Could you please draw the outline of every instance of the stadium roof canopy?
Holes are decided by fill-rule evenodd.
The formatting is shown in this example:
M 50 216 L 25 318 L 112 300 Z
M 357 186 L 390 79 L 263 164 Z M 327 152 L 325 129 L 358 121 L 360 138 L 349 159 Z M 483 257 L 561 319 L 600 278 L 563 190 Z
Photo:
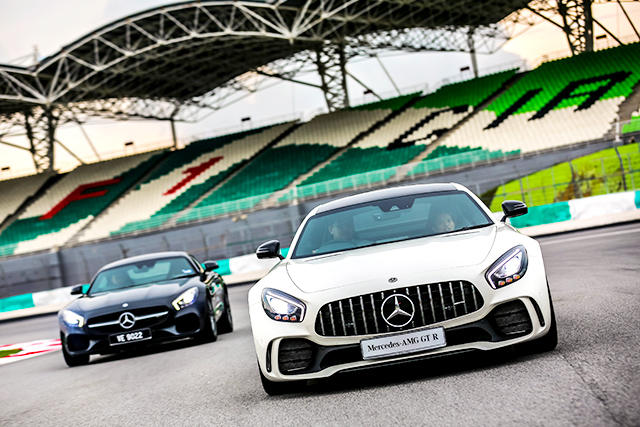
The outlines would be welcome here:
M 1 129 L 19 126 L 29 138 L 37 171 L 52 169 L 55 126 L 70 121 L 78 121 L 78 115 L 99 115 L 116 118 L 142 117 L 170 120 L 188 120 L 204 108 L 220 109 L 234 97 L 254 89 L 256 82 L 274 77 L 294 81 L 297 74 L 311 66 L 320 76 L 320 87 L 330 110 L 349 105 L 346 88 L 347 75 L 346 62 L 356 55 L 374 55 L 381 50 L 410 51 L 448 51 L 489 53 L 498 49 L 509 37 L 500 21 L 528 7 L 529 0 L 306 0 L 228 1 L 205 0 L 172 4 L 141 12 L 97 29 L 30 67 L 0 65 L 0 140 L 10 133 Z
M 377 49 L 459 51 L 469 50 L 468 29 L 474 28 L 479 35 L 496 36 L 495 24 L 515 10 L 526 6 L 527 0 L 496 0 L 485 2 L 462 0 L 409 1 L 405 0 L 315 1 L 291 0 L 274 2 L 252 1 L 210 1 L 186 2 L 160 7 L 130 16 L 100 28 L 64 47 L 57 53 L 28 68 L 4 66 L 0 68 L 0 114 L 5 115 L 23 111 L 32 107 L 102 100 L 131 99 L 165 100 L 180 104 L 190 101 L 197 104 L 203 96 L 238 84 L 236 78 L 278 60 L 288 59 L 299 64 L 306 58 L 295 57 L 302 52 L 322 50 L 327 43 L 346 45 L 351 55 L 356 51 Z M 123 104 L 121 113 L 166 117 L 167 112 L 132 110 L 130 101 L 127 108 Z M 112 106 L 101 105 L 108 111 L 116 112 Z

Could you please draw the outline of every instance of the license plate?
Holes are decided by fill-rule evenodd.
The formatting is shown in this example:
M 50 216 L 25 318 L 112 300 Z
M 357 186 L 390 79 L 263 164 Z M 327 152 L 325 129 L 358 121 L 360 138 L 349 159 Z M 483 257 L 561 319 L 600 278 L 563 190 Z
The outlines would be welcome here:
M 363 340 L 360 343 L 363 359 L 376 359 L 417 352 L 438 348 L 446 346 L 446 339 L 443 327 L 424 329 L 405 333 L 401 333 Z
M 124 344 L 132 342 L 146 340 L 151 338 L 151 329 L 143 329 L 140 330 L 123 333 L 111 335 L 109 337 L 110 345 L 115 345 Z

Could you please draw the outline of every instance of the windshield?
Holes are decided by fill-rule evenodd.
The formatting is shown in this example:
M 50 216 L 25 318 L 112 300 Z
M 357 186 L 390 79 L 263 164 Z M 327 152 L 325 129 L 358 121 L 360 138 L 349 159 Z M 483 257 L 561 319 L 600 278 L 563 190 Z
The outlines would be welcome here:
M 406 240 L 488 226 L 494 223 L 474 200 L 465 192 L 453 191 L 437 193 L 414 195 L 391 199 L 380 200 L 367 204 L 358 205 L 317 215 L 309 219 L 304 228 L 296 245 L 292 258 L 300 258 L 354 249 L 362 247 Z
M 189 277 L 197 274 L 191 262 L 185 257 L 153 259 L 129 264 L 102 271 L 98 274 L 88 292 L 90 294 L 106 292 L 154 283 L 164 282 L 178 278 Z

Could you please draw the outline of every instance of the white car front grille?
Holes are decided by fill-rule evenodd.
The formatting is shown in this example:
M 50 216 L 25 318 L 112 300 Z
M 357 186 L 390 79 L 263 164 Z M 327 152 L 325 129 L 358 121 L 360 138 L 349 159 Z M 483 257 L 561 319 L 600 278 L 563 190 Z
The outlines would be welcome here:
M 324 305 L 316 317 L 315 332 L 322 336 L 354 336 L 402 331 L 426 326 L 459 317 L 479 310 L 485 304 L 481 295 L 474 285 L 466 281 L 449 281 L 395 289 L 362 295 L 331 302 Z

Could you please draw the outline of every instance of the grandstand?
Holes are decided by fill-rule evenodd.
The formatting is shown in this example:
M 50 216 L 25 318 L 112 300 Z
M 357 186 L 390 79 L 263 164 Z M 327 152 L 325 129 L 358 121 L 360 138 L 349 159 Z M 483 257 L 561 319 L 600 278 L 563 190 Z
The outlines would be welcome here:
M 252 252 L 261 241 L 278 237 L 286 246 L 305 213 L 316 204 L 342 194 L 394 184 L 456 180 L 475 190 L 497 212 L 503 199 L 522 199 L 531 207 L 592 195 L 640 189 L 640 43 L 635 43 L 546 62 L 532 70 L 511 69 L 441 86 L 432 93 L 411 93 L 358 106 L 331 109 L 304 122 L 292 121 L 196 141 L 181 149 L 166 149 L 80 166 L 66 174 L 45 173 L 0 183 L 3 200 L 0 210 L 0 260 L 7 269 L 2 279 L 35 287 L 36 279 L 21 277 L 17 261 L 22 257 L 46 264 L 67 265 L 65 272 L 44 287 L 86 281 L 101 263 L 142 250 L 174 249 L 189 250 L 203 258 L 222 259 Z
M 630 45 L 545 63 L 528 73 L 510 70 L 444 86 L 429 94 L 411 94 L 317 116 L 305 123 L 286 123 L 195 142 L 180 151 L 146 154 L 80 167 L 55 183 L 0 234 L 2 255 L 26 253 L 71 243 L 84 243 L 117 236 L 136 234 L 250 210 L 288 203 L 295 199 L 314 199 L 326 193 L 384 184 L 393 177 L 396 181 L 412 180 L 473 164 L 489 163 L 604 138 L 612 127 L 619 107 L 630 96 L 640 80 L 640 44 Z M 566 166 L 555 166 L 554 185 L 568 185 L 571 180 Z M 512 183 L 495 190 L 500 194 L 514 194 Z M 532 205 L 542 204 L 534 191 L 526 201 Z M 527 188 L 547 186 L 545 181 L 537 183 L 533 175 Z M 623 131 L 632 134 L 638 115 Z M 14 209 L 26 200 L 25 195 L 13 204 Z M 542 198 L 547 204 L 559 198 L 555 196 Z M 44 180 L 33 177 L 34 186 Z M 491 207 L 499 211 L 498 201 Z

